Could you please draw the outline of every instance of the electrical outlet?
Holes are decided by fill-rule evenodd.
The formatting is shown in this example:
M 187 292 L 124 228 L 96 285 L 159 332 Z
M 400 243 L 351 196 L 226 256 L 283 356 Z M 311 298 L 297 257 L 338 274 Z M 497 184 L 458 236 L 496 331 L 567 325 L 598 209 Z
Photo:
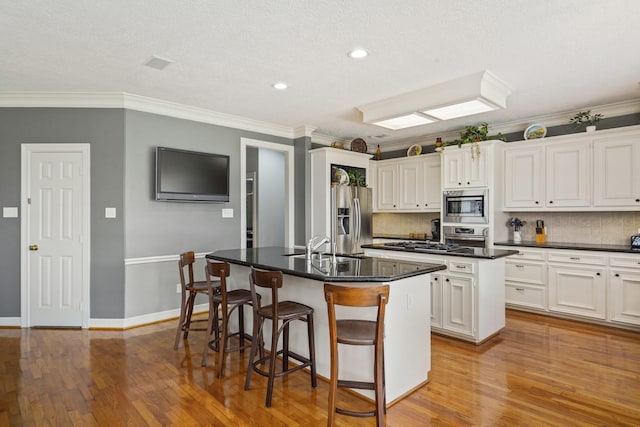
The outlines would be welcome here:
M 176 285 L 176 293 L 180 293 L 182 292 L 181 285 L 182 284 L 178 283 Z

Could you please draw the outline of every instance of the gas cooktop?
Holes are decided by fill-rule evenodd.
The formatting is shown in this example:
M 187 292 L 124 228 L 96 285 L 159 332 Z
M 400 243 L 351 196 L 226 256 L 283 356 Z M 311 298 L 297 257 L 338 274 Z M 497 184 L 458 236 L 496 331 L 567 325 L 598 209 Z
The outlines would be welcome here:
M 466 252 L 471 248 L 461 247 L 460 245 L 452 243 L 445 243 L 426 241 L 421 241 L 417 242 L 411 241 L 402 241 L 400 242 L 394 242 L 384 243 L 383 246 L 392 248 L 401 249 L 408 251 L 423 252 Z

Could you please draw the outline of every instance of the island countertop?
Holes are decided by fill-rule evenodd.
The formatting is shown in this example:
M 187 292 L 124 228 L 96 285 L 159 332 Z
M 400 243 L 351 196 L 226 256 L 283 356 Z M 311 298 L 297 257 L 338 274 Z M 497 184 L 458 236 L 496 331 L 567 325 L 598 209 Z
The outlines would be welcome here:
M 304 253 L 297 249 L 286 247 L 261 247 L 257 248 L 220 250 L 206 255 L 205 258 L 269 270 L 279 270 L 286 274 L 322 281 L 333 282 L 389 282 L 446 269 L 446 265 L 405 261 L 394 261 L 397 268 L 389 269 L 389 260 L 372 257 L 349 257 L 339 256 L 336 265 L 330 262 L 331 255 L 324 255 L 321 262 L 315 255 L 311 262 L 305 259 Z

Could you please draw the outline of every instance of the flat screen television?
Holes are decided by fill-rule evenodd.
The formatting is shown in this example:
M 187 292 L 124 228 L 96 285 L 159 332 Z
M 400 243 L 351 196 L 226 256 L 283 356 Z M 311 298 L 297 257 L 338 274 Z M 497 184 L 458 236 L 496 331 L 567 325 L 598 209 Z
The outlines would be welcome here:
M 164 147 L 156 147 L 156 184 L 155 199 L 159 201 L 204 202 L 229 202 L 229 156 L 225 155 L 190 151 Z

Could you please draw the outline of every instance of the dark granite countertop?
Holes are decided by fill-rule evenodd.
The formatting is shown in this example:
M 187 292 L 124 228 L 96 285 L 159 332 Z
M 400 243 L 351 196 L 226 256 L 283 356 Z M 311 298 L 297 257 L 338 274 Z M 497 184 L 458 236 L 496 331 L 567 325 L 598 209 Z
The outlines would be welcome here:
M 296 249 L 284 247 L 264 247 L 262 248 L 221 250 L 206 255 L 206 258 L 247 266 L 253 266 L 260 269 L 273 270 L 279 270 L 286 274 L 322 281 L 333 282 L 389 282 L 446 269 L 445 265 L 440 264 L 400 261 L 371 257 L 338 257 L 338 261 L 335 265 L 330 262 L 331 255 L 323 255 L 323 262 L 315 258 L 309 263 L 304 257 L 304 253 Z M 389 262 L 392 262 L 396 268 L 390 268 Z
M 543 244 L 539 244 L 534 241 L 524 241 L 516 243 L 512 241 L 495 242 L 494 245 L 502 246 L 525 247 L 530 247 L 548 249 L 560 249 L 577 250 L 598 251 L 632 253 L 639 254 L 640 251 L 631 249 L 629 245 L 592 244 L 584 243 L 549 242 Z
M 417 253 L 422 254 L 450 256 L 486 259 L 495 259 L 504 257 L 518 253 L 518 250 L 508 250 L 488 248 L 482 248 L 464 247 L 457 251 L 445 252 L 437 250 L 426 250 L 416 251 L 410 248 L 394 247 L 387 247 L 382 243 L 378 243 L 374 244 L 362 245 L 362 248 L 367 249 L 374 249 Z
M 424 241 L 430 241 L 432 237 L 430 234 L 422 233 L 415 233 L 414 235 L 408 234 L 404 235 L 384 234 L 373 234 L 373 240 L 378 238 L 382 239 L 401 240 Z

